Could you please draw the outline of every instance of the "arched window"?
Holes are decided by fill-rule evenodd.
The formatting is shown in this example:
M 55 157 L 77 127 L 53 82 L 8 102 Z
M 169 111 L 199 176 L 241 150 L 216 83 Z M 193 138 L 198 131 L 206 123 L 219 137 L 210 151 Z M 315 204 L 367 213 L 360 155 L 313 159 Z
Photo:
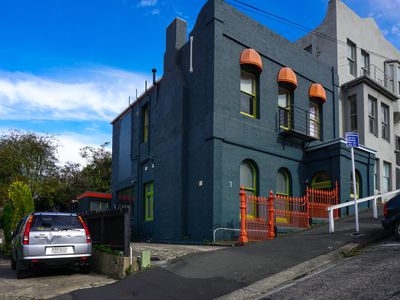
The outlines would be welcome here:
M 330 175 L 327 173 L 322 171 L 315 174 L 312 179 L 311 186 L 314 189 L 331 189 L 332 185 Z
M 289 172 L 285 169 L 280 169 L 278 172 L 276 182 L 276 194 L 278 195 L 289 196 L 290 194 L 290 176 Z
M 361 195 L 360 192 L 361 181 L 361 177 L 359 172 L 360 171 L 356 170 L 356 191 L 357 199 L 359 199 Z M 350 198 L 354 198 L 353 185 L 353 174 L 350 174 Z
M 245 190 L 246 194 L 255 196 L 257 193 L 256 187 L 257 185 L 257 178 L 256 169 L 253 163 L 252 163 L 248 161 L 243 161 L 240 166 L 240 186 L 243 186 Z

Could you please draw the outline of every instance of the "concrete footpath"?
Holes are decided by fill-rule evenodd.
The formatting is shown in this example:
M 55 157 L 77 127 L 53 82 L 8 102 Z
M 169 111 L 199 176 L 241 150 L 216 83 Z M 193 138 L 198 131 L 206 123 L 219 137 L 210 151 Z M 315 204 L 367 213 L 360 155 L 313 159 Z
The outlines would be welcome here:
M 286 282 L 297 278 L 341 258 L 344 255 L 352 255 L 359 249 L 386 237 L 389 233 L 384 231 L 380 223 L 382 215 L 377 220 L 373 220 L 371 210 L 367 210 L 360 213 L 360 236 L 354 236 L 354 216 L 347 217 L 335 222 L 335 234 L 329 234 L 327 224 L 316 227 L 300 232 L 279 237 L 274 240 L 249 244 L 242 247 L 224 248 L 220 250 L 189 255 L 178 258 L 160 267 L 156 267 L 130 276 L 118 282 L 103 287 L 74 291 L 55 299 L 210 299 L 219 298 L 223 299 L 252 299 Z M 381 206 L 378 211 L 383 212 Z

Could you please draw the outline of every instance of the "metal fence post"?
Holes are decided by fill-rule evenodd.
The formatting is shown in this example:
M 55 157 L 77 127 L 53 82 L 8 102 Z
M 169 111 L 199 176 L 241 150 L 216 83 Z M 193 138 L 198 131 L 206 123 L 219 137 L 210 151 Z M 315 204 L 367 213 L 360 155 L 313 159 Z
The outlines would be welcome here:
M 309 191 L 308 187 L 307 186 L 305 199 L 306 203 L 307 215 L 307 227 L 310 227 L 311 213 L 310 201 L 309 201 L 310 199 L 309 194 L 310 196 Z
M 334 233 L 334 225 L 333 210 L 331 207 L 328 207 L 329 215 L 329 233 Z
M 373 200 L 373 218 L 376 219 L 378 218 L 377 203 L 377 197 L 375 196 Z
M 275 225 L 274 208 L 274 196 L 272 191 L 270 191 L 270 194 L 268 200 L 268 239 L 271 240 L 275 237 L 275 233 L 274 229 Z
M 241 186 L 239 196 L 240 194 L 240 200 L 241 220 L 241 227 L 239 239 L 239 243 L 242 244 L 248 243 L 248 240 L 246 226 L 246 194 L 243 186 Z

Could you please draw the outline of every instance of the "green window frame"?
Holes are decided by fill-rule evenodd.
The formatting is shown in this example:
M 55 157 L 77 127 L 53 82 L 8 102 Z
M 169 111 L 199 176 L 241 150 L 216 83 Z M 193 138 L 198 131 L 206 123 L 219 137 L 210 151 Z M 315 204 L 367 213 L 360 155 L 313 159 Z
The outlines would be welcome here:
M 319 189 L 324 190 L 331 189 L 332 185 L 331 179 L 329 174 L 323 171 L 316 173 L 312 178 L 311 184 L 311 188 L 315 189 Z
M 150 183 L 146 183 L 144 187 L 144 195 L 145 209 L 145 213 L 144 220 L 147 221 L 153 221 L 154 219 L 154 182 L 148 182 Z
M 249 117 L 256 118 L 257 112 L 257 95 L 256 97 L 257 90 L 256 83 L 257 85 L 256 76 L 250 73 L 241 70 L 240 91 L 240 113 Z M 251 82 L 249 85 L 249 80 Z
M 360 189 L 361 177 L 357 169 L 356 172 L 356 187 L 357 199 L 361 198 L 360 197 Z M 354 198 L 353 185 L 353 175 L 351 172 L 350 177 L 350 198 Z
M 309 132 L 310 136 L 316 138 L 316 139 L 320 139 L 320 128 L 321 130 L 320 122 L 320 118 L 321 112 L 320 105 L 312 101 L 310 101 L 309 112 Z
M 246 160 L 241 163 L 240 168 L 240 185 L 244 187 L 244 189 L 245 193 L 249 196 L 257 196 L 257 173 L 256 168 L 253 164 L 252 162 Z M 248 218 L 253 218 L 257 217 L 258 213 L 258 206 L 256 202 L 251 203 L 253 204 L 247 207 L 247 211 L 246 213 Z M 245 179 L 249 179 L 245 176 L 250 174 L 251 178 L 251 185 L 247 184 L 246 184 L 248 180 Z
M 280 178 L 283 178 L 284 182 L 284 190 L 280 189 L 281 186 L 278 184 L 278 180 L 277 179 L 276 186 L 276 194 L 282 196 L 290 196 L 290 177 L 289 172 L 285 169 L 280 169 L 278 172 L 278 176 L 283 176 Z M 279 177 L 276 178 L 279 179 Z
M 149 136 L 149 105 L 147 104 L 145 104 L 142 109 L 142 129 L 143 133 L 142 138 L 142 143 L 144 143 L 148 142 Z

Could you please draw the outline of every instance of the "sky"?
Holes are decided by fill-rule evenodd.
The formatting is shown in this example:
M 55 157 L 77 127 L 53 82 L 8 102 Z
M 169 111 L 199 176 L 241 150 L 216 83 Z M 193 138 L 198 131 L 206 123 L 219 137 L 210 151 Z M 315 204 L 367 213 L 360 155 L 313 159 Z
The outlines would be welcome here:
M 192 30 L 198 13 L 206 0 L 40 0 L 0 0 L 0 134 L 10 129 L 28 130 L 39 134 L 48 133 L 56 136 L 60 145 L 58 149 L 60 164 L 70 161 L 84 163 L 79 154 L 79 149 L 87 145 L 97 147 L 112 140 L 112 127 L 110 123 L 129 103 L 129 97 L 134 98 L 137 88 L 139 95 L 143 90 L 145 81 L 151 82 L 151 68 L 157 68 L 157 78 L 161 77 L 163 72 L 163 56 L 165 49 L 165 29 L 176 16 L 188 21 L 188 31 Z M 240 0 L 247 3 L 295 22 L 311 29 L 319 25 L 326 12 L 328 0 Z M 400 50 L 400 0 L 341 0 L 362 17 L 374 17 L 386 38 Z M 295 41 L 306 33 L 278 21 L 240 9 L 245 13 L 291 41 Z M 225 1 L 238 6 L 235 0 Z

